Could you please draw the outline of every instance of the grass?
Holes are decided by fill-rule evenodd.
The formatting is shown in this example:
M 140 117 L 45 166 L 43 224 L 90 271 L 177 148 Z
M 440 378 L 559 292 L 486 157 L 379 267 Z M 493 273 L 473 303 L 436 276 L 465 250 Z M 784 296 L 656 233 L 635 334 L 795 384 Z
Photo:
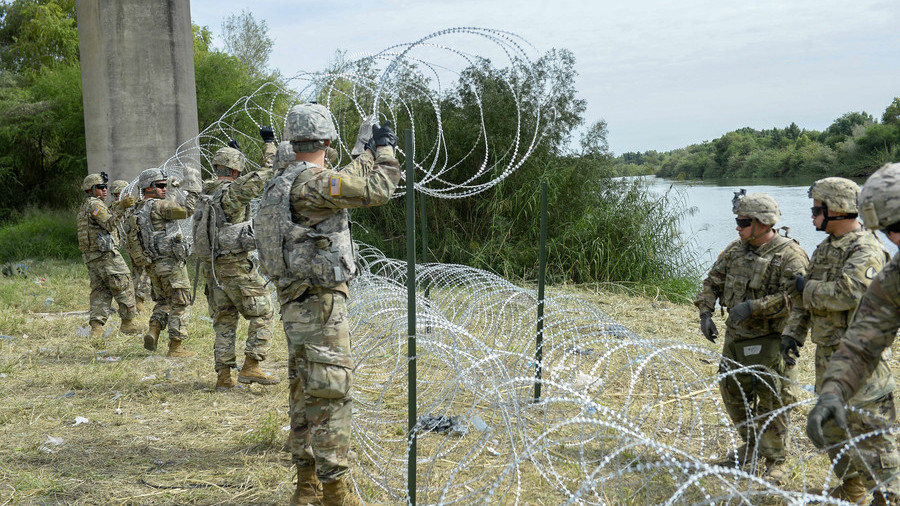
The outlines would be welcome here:
M 199 353 L 197 358 L 174 360 L 143 350 L 140 338 L 110 333 L 104 350 L 95 350 L 78 330 L 86 325 L 86 314 L 54 317 L 41 314 L 86 310 L 89 280 L 82 264 L 71 261 L 27 261 L 29 278 L 0 279 L 0 434 L 0 504 L 66 503 L 71 504 L 286 504 L 293 489 L 289 454 L 281 451 L 289 422 L 286 347 L 281 325 L 276 324 L 269 359 L 262 364 L 285 381 L 275 386 L 245 385 L 226 393 L 216 393 L 212 356 L 213 333 L 202 297 L 193 305 L 186 347 Z M 536 462 L 525 459 L 490 499 L 496 504 L 559 504 L 565 500 L 556 483 L 550 487 L 537 466 L 552 467 L 572 492 L 589 477 L 593 466 L 608 460 L 601 474 L 607 480 L 611 469 L 626 469 L 659 461 L 651 448 L 621 445 L 620 435 L 606 427 L 570 422 L 583 415 L 581 402 L 558 402 L 549 407 L 521 408 L 533 431 L 549 430 L 558 444 L 539 455 Z M 552 289 L 557 294 L 570 294 L 586 300 L 642 337 L 675 340 L 719 351 L 719 347 L 703 340 L 696 328 L 696 310 L 692 305 L 670 301 L 664 295 L 627 293 L 628 287 L 568 285 Z M 680 439 L 698 440 L 691 423 L 680 422 L 677 398 L 658 403 L 635 402 L 670 390 L 675 380 L 654 367 L 629 382 L 627 354 L 606 362 L 608 382 L 594 401 L 633 420 L 666 420 L 664 426 L 641 426 L 658 440 L 677 446 Z M 482 443 L 455 448 L 450 438 L 425 434 L 418 442 L 419 456 L 442 455 L 419 470 L 433 482 L 470 479 L 473 490 L 482 490 L 483 469 L 502 469 L 510 461 L 512 448 L 475 431 L 465 438 L 485 438 Z M 664 502 L 680 484 L 662 468 L 655 472 L 625 473 L 602 485 L 602 500 L 612 504 Z M 381 402 L 396 417 L 366 429 L 380 449 L 401 446 L 405 436 L 405 393 L 399 381 Z M 805 473 L 824 479 L 829 467 L 799 432 L 805 420 L 795 413 L 793 435 L 812 470 Z M 725 454 L 727 442 L 715 437 L 725 429 L 712 410 L 699 414 L 708 431 L 706 452 Z M 371 480 L 354 464 L 366 501 L 377 504 L 397 503 Z M 426 388 L 454 388 L 438 382 L 440 374 L 452 384 L 453 372 L 426 370 L 436 349 L 420 354 L 421 375 L 438 373 Z M 473 329 L 496 325 L 501 350 L 505 322 L 490 322 L 476 317 L 465 324 Z M 359 378 L 390 374 L 390 357 L 374 364 L 387 370 L 362 370 Z M 700 377 L 715 375 L 716 363 L 692 364 Z M 464 391 L 447 410 L 465 410 L 472 400 Z M 813 374 L 811 361 L 802 362 L 801 381 L 811 383 Z M 519 310 L 511 300 L 500 319 L 515 320 Z M 486 423 L 496 424 L 489 410 L 495 399 L 482 398 Z M 705 502 L 695 489 L 683 500 Z M 420 498 L 433 503 L 439 496 L 432 490 Z M 352 451 L 361 452 L 364 441 L 354 440 Z M 508 370 L 522 369 L 511 355 Z M 389 469 L 388 476 L 403 476 L 399 469 Z M 706 485 L 712 491 L 718 486 L 712 477 Z M 246 335 L 246 322 L 241 324 L 239 340 Z M 583 497 L 601 500 L 589 489 Z M 119 325 L 114 315 L 107 327 Z M 469 459 L 472 464 L 459 467 L 457 463 Z M 386 465 L 402 465 L 386 457 Z M 528 396 L 528 385 L 518 387 Z M 558 324 L 550 317 L 547 328 Z M 78 417 L 90 420 L 76 425 Z
M 77 225 L 74 218 L 76 213 L 72 210 L 57 210 L 29 208 L 23 211 L 17 218 L 0 226 L 0 263 L 15 262 L 25 259 L 77 259 L 81 257 L 77 241 Z

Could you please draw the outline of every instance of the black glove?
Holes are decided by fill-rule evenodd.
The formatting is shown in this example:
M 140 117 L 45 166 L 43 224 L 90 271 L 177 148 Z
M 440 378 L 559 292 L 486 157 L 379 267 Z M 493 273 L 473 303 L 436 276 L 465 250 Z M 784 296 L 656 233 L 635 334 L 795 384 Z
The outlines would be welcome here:
M 240 148 L 236 140 L 235 139 L 231 139 L 228 143 L 227 146 L 232 148 L 235 149 L 240 150 Z
M 834 394 L 829 393 L 820 396 L 815 406 L 811 411 L 808 417 L 806 432 L 809 438 L 815 446 L 821 449 L 825 447 L 826 443 L 823 432 L 823 426 L 826 421 L 833 418 L 839 427 L 845 431 L 848 431 L 846 415 L 841 398 Z
M 787 365 L 792 366 L 796 365 L 796 361 L 795 359 L 800 357 L 799 348 L 804 346 L 791 336 L 782 336 L 781 341 L 781 353 Z
M 714 343 L 719 334 L 715 325 L 712 319 L 710 312 L 704 312 L 700 314 L 700 327 L 701 331 L 707 340 Z
M 734 324 L 739 324 L 751 316 L 752 312 L 752 305 L 750 301 L 745 301 L 738 304 L 729 310 L 729 314 L 731 319 Z
M 798 292 L 802 295 L 807 279 L 803 276 L 797 276 L 795 280 L 795 287 Z
M 372 127 L 372 137 L 367 144 L 367 148 L 374 154 L 378 146 L 385 146 L 389 145 L 396 148 L 398 138 L 392 128 L 392 124 L 390 120 L 386 120 L 382 126 L 374 125 Z
M 259 130 L 259 135 L 265 143 L 275 142 L 275 136 L 274 131 L 272 126 L 262 126 Z

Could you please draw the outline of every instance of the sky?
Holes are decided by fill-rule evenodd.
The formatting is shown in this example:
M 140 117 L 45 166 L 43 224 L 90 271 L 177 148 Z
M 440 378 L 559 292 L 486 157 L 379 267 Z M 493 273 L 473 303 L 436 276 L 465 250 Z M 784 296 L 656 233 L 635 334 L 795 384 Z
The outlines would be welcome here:
M 320 4 L 282 0 L 252 3 L 230 0 L 191 0 L 192 21 L 219 35 L 224 18 L 247 9 L 267 24 L 274 45 L 270 63 L 285 75 L 324 69 L 338 50 L 373 53 L 400 43 L 412 42 L 441 29 L 470 26 L 510 31 L 528 40 L 542 54 L 553 48 L 566 48 L 574 53 L 578 75 L 574 84 L 587 105 L 584 117 L 586 125 L 604 119 L 608 124 L 610 149 L 616 154 L 633 151 L 666 151 L 717 138 L 727 132 L 744 127 L 762 129 L 787 126 L 794 122 L 803 129 L 823 130 L 844 113 L 863 110 L 879 119 L 894 97 L 900 96 L 900 4 L 895 0 L 630 0 L 554 1 L 510 0 L 383 0 L 379 2 L 336 0 Z M 222 48 L 220 38 L 213 43 Z

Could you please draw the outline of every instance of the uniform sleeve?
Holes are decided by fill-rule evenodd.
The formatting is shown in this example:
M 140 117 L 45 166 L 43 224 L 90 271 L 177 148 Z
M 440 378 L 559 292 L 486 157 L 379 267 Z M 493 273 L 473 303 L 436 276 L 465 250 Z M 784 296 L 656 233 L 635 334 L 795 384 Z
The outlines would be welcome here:
M 840 273 L 834 281 L 808 280 L 803 292 L 803 305 L 807 308 L 822 311 L 851 311 L 855 309 L 860 299 L 865 292 L 875 273 L 883 268 L 884 258 L 884 251 L 880 248 L 863 246 L 855 249 L 846 260 Z
M 268 142 L 264 144 L 263 165 L 264 169 L 273 169 L 274 160 L 277 150 L 277 145 L 273 142 Z
M 223 193 L 222 198 L 223 208 L 237 208 L 245 206 L 255 198 L 262 194 L 265 184 L 273 176 L 273 171 L 269 169 L 254 171 L 237 178 Z
M 103 202 L 99 200 L 92 202 L 90 212 L 92 218 L 97 224 L 99 226 L 106 231 L 111 233 L 115 227 L 115 217 L 109 210 Z
M 401 174 L 398 161 L 393 155 L 393 147 L 379 147 L 374 163 L 368 151 L 337 171 L 325 170 L 317 177 L 306 184 L 319 198 L 318 206 L 331 209 L 377 206 L 386 203 L 392 196 L 400 179 Z
M 726 269 L 728 254 L 728 248 L 719 255 L 703 282 L 701 290 L 694 301 L 694 305 L 698 308 L 701 313 L 714 311 L 716 301 L 722 295 L 726 276 Z
M 864 384 L 872 374 L 879 362 L 884 349 L 892 346 L 900 323 L 900 270 L 896 256 L 893 262 L 879 274 L 863 296 L 854 318 L 835 352 L 830 359 L 823 380 L 822 393 L 832 393 L 840 395 L 845 400 L 850 399 Z

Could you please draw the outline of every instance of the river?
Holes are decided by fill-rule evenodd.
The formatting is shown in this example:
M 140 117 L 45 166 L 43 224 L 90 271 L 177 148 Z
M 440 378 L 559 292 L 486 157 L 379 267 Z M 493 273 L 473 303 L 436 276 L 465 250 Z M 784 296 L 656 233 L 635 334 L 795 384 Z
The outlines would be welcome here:
M 812 201 L 807 195 L 808 188 L 815 179 L 804 180 L 762 179 L 734 179 L 714 181 L 681 181 L 645 176 L 649 189 L 657 193 L 676 191 L 691 210 L 682 221 L 681 230 L 690 243 L 704 273 L 727 244 L 738 237 L 730 204 L 735 192 L 743 188 L 749 193 L 761 192 L 770 195 L 778 202 L 783 217 L 777 226 L 790 227 L 789 235 L 797 239 L 810 256 L 815 248 L 827 235 L 823 232 L 816 231 L 812 224 L 811 211 Z M 897 247 L 887 242 L 880 232 L 879 237 L 892 255 L 898 251 Z

